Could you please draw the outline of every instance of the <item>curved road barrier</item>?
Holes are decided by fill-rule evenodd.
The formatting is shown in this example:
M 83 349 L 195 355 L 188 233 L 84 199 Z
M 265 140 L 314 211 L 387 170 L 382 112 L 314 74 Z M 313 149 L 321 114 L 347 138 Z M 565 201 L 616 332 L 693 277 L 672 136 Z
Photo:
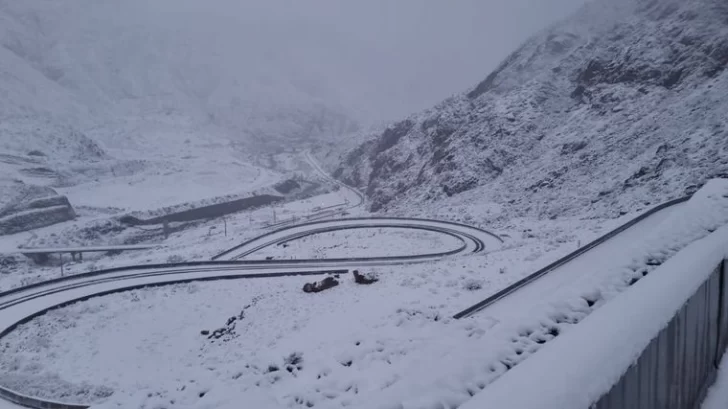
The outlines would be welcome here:
M 597 247 L 647 219 L 652 216 L 676 205 L 682 204 L 690 199 L 690 196 L 669 201 L 655 207 L 584 246 L 546 266 L 541 269 L 497 292 L 484 300 L 469 307 L 455 314 L 454 318 L 458 319 L 468 317 L 490 306 L 534 282 L 540 278 L 554 271 L 572 261 L 591 251 Z
M 431 231 L 455 237 L 467 246 L 454 253 L 434 253 L 422 255 L 406 256 L 394 256 L 398 258 L 405 257 L 409 259 L 438 257 L 458 253 L 465 251 L 478 252 L 489 246 L 485 243 L 497 246 L 503 242 L 500 237 L 490 232 L 470 226 L 454 222 L 414 218 L 378 217 L 359 217 L 357 218 L 350 218 L 309 222 L 279 229 L 259 236 L 213 256 L 212 260 L 228 259 L 233 260 L 239 259 L 247 256 L 266 247 L 276 245 L 319 233 L 367 228 L 401 228 Z M 365 261 L 369 258 L 362 258 L 357 261 Z M 389 257 L 378 257 L 380 261 Z

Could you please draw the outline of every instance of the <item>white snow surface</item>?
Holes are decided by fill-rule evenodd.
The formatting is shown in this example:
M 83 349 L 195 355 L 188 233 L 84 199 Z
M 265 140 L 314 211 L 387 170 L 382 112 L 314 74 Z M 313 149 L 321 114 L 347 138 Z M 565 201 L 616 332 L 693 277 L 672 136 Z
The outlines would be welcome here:
M 541 351 L 506 374 L 462 407 L 464 409 L 499 407 L 518 409 L 564 409 L 588 407 L 613 386 L 654 338 L 669 322 L 686 302 L 709 277 L 719 263 L 728 256 L 728 225 L 715 232 L 692 242 L 644 278 L 562 336 L 551 342 Z M 726 214 L 713 212 L 693 215 L 685 218 L 685 224 L 674 227 L 688 239 L 696 239 L 696 231 L 710 229 L 726 223 Z M 703 199 L 713 203 L 715 209 L 720 202 L 728 202 L 728 186 L 713 184 Z M 657 236 L 652 234 L 646 245 L 639 246 L 642 253 L 654 254 L 659 251 Z M 680 247 L 684 239 L 662 235 L 663 250 L 675 251 L 664 245 Z M 513 391 L 527 389 L 529 393 L 513 393 Z M 688 228 L 695 223 L 695 228 Z
M 454 347 L 453 342 L 469 334 L 446 317 L 453 312 L 442 307 L 457 299 L 474 301 L 480 292 L 476 285 L 466 291 L 464 276 L 475 280 L 483 274 L 471 261 L 466 269 L 456 263 L 378 270 L 381 281 L 369 286 L 359 286 L 347 275 L 340 286 L 321 294 L 311 295 L 300 292 L 305 278 L 249 280 L 184 285 L 137 291 L 98 298 L 56 311 L 20 328 L 4 340 L 11 345 L 3 354 L 3 371 L 6 384 L 14 379 L 56 374 L 78 386 L 86 383 L 114 387 L 118 399 L 144 391 L 154 394 L 146 403 L 172 399 L 181 404 L 218 406 L 221 398 L 233 402 L 261 394 L 269 395 L 279 403 L 262 407 L 297 407 L 296 398 L 326 406 L 337 406 L 346 401 L 364 403 L 367 395 L 400 380 L 402 367 L 418 359 L 428 350 Z M 213 344 L 200 334 L 200 330 L 222 327 L 228 317 L 234 315 L 260 295 L 261 299 L 245 311 L 245 319 L 237 323 L 238 338 Z M 290 374 L 283 367 L 283 358 L 294 352 L 302 352 L 303 368 Z M 442 338 L 442 332 L 451 327 L 459 334 Z M 280 367 L 280 372 L 266 374 L 269 365 Z M 203 401 L 197 393 L 210 390 Z M 184 384 L 192 391 L 179 391 Z M 33 383 L 27 382 L 24 388 L 33 388 Z M 82 333 L 84 340 L 75 341 Z M 128 408 L 128 400 L 120 404 Z M 237 396 L 228 396 L 235 389 Z
M 94 322 L 109 315 L 86 314 L 67 328 L 59 329 L 68 340 L 84 334 L 90 344 L 70 343 L 48 345 L 48 349 L 22 352 L 20 359 L 26 362 L 49 362 L 56 368 L 67 367 L 61 373 L 31 365 L 23 367 L 15 379 L 24 380 L 28 392 L 45 379 L 60 382 L 53 374 L 70 383 L 60 389 L 49 388 L 51 395 L 77 389 L 85 379 L 100 387 L 89 374 L 75 378 L 74 364 L 82 375 L 90 365 L 118 391 L 108 405 L 118 402 L 118 407 L 145 407 L 170 397 L 191 407 L 217 407 L 226 403 L 232 407 L 242 398 L 247 402 L 259 402 L 262 408 L 289 407 L 291 390 L 308 399 L 322 399 L 316 388 L 327 382 L 334 382 L 324 390 L 340 392 L 341 396 L 332 402 L 344 402 L 351 393 L 345 389 L 354 384 L 359 388 L 355 403 L 366 408 L 367 395 L 381 393 L 371 379 L 394 379 L 400 401 L 409 397 L 413 380 L 417 380 L 417 362 L 443 356 L 453 349 L 462 347 L 461 341 L 477 343 L 477 336 L 485 332 L 489 325 L 463 325 L 448 318 L 457 311 L 481 299 L 539 267 L 574 249 L 578 240 L 586 241 L 603 232 L 594 221 L 543 221 L 532 233 L 523 228 L 513 230 L 505 247 L 493 253 L 407 267 L 377 268 L 381 281 L 368 287 L 354 287 L 347 280 L 325 297 L 319 315 L 314 314 L 299 325 L 299 329 L 281 333 L 292 350 L 304 350 L 304 360 L 315 364 L 321 356 L 349 356 L 361 363 L 346 367 L 336 364 L 330 365 L 336 375 L 318 383 L 311 383 L 310 374 L 285 381 L 284 385 L 248 390 L 241 396 L 240 386 L 223 374 L 240 369 L 233 359 L 213 373 L 199 368 L 201 360 L 194 354 L 179 353 L 178 366 L 169 368 L 169 379 L 177 379 L 177 373 L 189 373 L 196 382 L 205 379 L 212 390 L 203 401 L 193 392 L 178 391 L 181 385 L 157 381 L 142 386 L 135 383 L 136 363 L 143 364 L 144 360 L 118 362 L 123 370 L 109 372 L 104 369 L 109 360 L 94 361 L 105 354 L 106 349 L 95 355 L 83 355 L 100 347 L 99 332 L 75 331 L 73 325 L 88 328 L 83 322 Z M 227 221 L 236 236 L 225 238 L 219 228 L 209 232 L 208 227 L 221 227 L 218 222 L 210 222 L 192 230 L 173 234 L 163 246 L 153 251 L 131 252 L 67 265 L 66 271 L 81 272 L 92 266 L 104 267 L 176 257 L 180 259 L 203 259 L 218 250 L 242 240 L 241 231 L 248 237 L 260 234 L 261 230 L 247 230 L 247 213 Z M 152 321 L 135 319 L 138 311 L 127 308 L 120 298 L 100 298 L 90 302 L 102 303 L 116 318 L 95 323 L 108 329 L 116 321 L 130 323 L 127 332 L 138 340 L 124 346 L 129 352 L 138 349 L 148 356 L 155 355 L 148 351 L 175 343 L 180 329 L 165 326 L 165 322 L 180 322 L 168 319 L 167 310 L 154 307 L 160 296 L 179 297 L 186 292 L 160 288 L 149 292 L 158 292 L 141 311 Z M 196 299 L 184 298 L 174 302 L 176 317 L 181 320 L 198 315 L 197 311 L 209 309 L 220 311 L 212 320 L 201 322 L 205 328 L 212 329 L 223 325 L 226 318 L 237 313 L 258 288 L 265 293 L 267 284 L 248 281 L 199 284 Z M 279 299 L 282 313 L 270 318 L 273 326 L 290 328 L 290 315 L 300 308 L 308 311 L 311 307 L 296 300 L 319 302 L 317 298 L 299 298 L 300 288 L 305 279 L 275 280 L 277 291 L 285 291 L 286 296 Z M 380 364 L 368 366 L 367 360 L 392 355 L 393 365 L 385 371 Z M 34 273 L 49 278 L 60 273 L 56 267 Z M 214 357 L 228 357 L 235 349 L 221 348 Z M 362 353 L 354 343 L 364 339 L 368 349 Z M 78 348 L 70 354 L 78 359 L 66 360 L 62 351 Z M 168 361 L 155 363 L 151 359 L 147 364 L 156 367 L 169 365 Z M 196 326 L 190 335 L 192 342 L 200 337 Z M 256 354 L 265 354 L 269 346 L 263 343 Z M 224 292 L 227 287 L 237 290 L 233 297 Z M 344 300 L 332 307 L 329 297 Z M 27 382 L 28 375 L 41 379 L 35 383 Z M 386 352 L 371 352 L 382 344 Z M 458 361 L 448 371 L 457 371 Z M 157 322 L 151 329 L 144 323 Z M 584 230 L 585 225 L 592 225 L 592 231 Z M 137 394 L 129 398 L 127 390 Z M 270 324 L 255 320 L 260 326 Z M 150 397 L 137 390 L 152 393 Z M 3 277 L 2 284 L 12 277 Z M 341 383 L 330 381 L 341 378 Z
M 269 187 L 282 179 L 283 175 L 273 170 L 263 168 L 244 162 L 222 150 L 211 157 L 184 155 L 178 160 L 168 160 L 149 167 L 146 171 L 122 176 L 91 180 L 67 187 L 56 188 L 59 193 L 67 196 L 75 206 L 102 208 L 120 208 L 126 211 L 142 211 L 170 206 L 233 194 L 251 194 L 256 190 Z
M 706 397 L 701 406 L 701 409 L 722 409 L 728 407 L 728 352 L 722 356 L 718 372 L 717 378 L 714 384 L 709 389 Z
M 165 287 L 101 297 L 65 308 L 25 324 L 7 338 L 5 345 L 17 354 L 2 354 L 3 368 L 16 367 L 13 377 L 58 375 L 77 387 L 85 383 L 113 388 L 115 392 L 100 408 L 152 407 L 173 400 L 182 408 L 234 408 L 242 401 L 253 402 L 261 408 L 304 407 L 309 401 L 317 407 L 424 408 L 461 404 L 489 384 L 534 353 L 543 345 L 549 346 L 554 337 L 549 331 L 554 327 L 567 334 L 580 326 L 570 325 L 570 320 L 580 321 L 591 312 L 581 294 L 605 294 L 595 308 L 614 304 L 608 301 L 628 286 L 613 286 L 624 270 L 611 270 L 538 299 L 529 299 L 504 322 L 494 323 L 486 312 L 458 322 L 449 318 L 455 312 L 483 298 L 549 261 L 575 244 L 572 238 L 543 256 L 535 240 L 513 239 L 502 249 L 493 253 L 403 267 L 377 268 L 381 281 L 370 286 L 356 286 L 347 275 L 340 286 L 312 297 L 299 291 L 305 278 L 248 280 Z M 728 220 L 727 184 L 716 181 L 646 234 L 643 243 L 636 246 L 632 238 L 624 246 L 623 266 L 643 262 L 645 255 L 655 256 L 664 249 L 663 259 Z M 263 297 L 245 312 L 245 319 L 236 324 L 239 337 L 211 345 L 198 331 L 222 327 L 228 317 L 237 314 L 258 295 Z M 303 354 L 302 368 L 266 373 L 269 364 L 283 365 L 283 358 L 296 351 Z M 125 342 L 107 336 L 108 332 L 123 334 Z M 574 232 L 589 221 L 573 221 Z M 568 297 L 575 294 L 583 305 Z
M 655 268 L 648 265 L 648 261 L 662 262 L 689 244 L 704 237 L 728 222 L 728 180 L 713 180 L 679 211 L 671 214 L 658 225 L 646 230 L 640 243 L 632 239 L 621 241 L 624 251 L 612 254 L 610 264 L 603 265 L 604 259 L 593 260 L 594 271 L 580 280 L 564 284 L 561 288 L 540 295 L 538 299 L 523 296 L 520 307 L 512 309 L 507 316 L 491 317 L 487 309 L 466 321 L 486 332 L 478 334 L 478 343 L 464 344 L 455 351 L 448 351 L 446 357 L 419 362 L 413 372 L 420 374 L 411 384 L 404 400 L 400 400 L 405 393 L 399 390 L 399 396 L 390 388 L 370 400 L 371 406 L 385 408 L 399 401 L 403 408 L 417 408 L 441 402 L 451 405 L 458 405 L 468 400 L 472 395 L 497 379 L 510 368 L 520 364 L 558 335 L 570 330 L 593 311 L 610 304 L 610 300 L 630 287 L 630 282 L 639 280 L 645 271 L 649 272 Z M 587 300 L 594 301 L 593 307 L 588 305 Z M 447 367 L 440 365 L 444 361 L 448 362 Z M 520 296 L 518 291 L 510 297 Z M 473 355 L 480 358 L 473 361 Z

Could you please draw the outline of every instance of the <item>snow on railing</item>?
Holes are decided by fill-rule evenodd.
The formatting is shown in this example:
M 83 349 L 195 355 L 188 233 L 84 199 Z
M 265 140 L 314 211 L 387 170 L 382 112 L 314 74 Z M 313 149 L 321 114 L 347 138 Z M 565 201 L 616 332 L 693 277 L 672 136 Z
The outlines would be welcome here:
M 728 339 L 728 272 L 724 261 L 728 256 L 728 225 L 705 237 L 690 244 L 633 286 L 587 317 L 581 323 L 548 344 L 540 351 L 509 371 L 460 408 L 468 409 L 503 408 L 515 409 L 654 408 L 694 408 L 704 397 L 705 391 L 715 378 L 717 363 L 725 350 Z

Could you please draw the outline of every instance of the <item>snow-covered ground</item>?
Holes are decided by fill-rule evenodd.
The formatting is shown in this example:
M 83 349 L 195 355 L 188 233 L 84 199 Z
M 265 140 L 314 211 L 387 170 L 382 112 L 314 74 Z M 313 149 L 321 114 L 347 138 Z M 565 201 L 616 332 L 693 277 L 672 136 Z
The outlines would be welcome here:
M 569 327 L 628 287 L 628 283 L 654 255 L 665 258 L 726 221 L 724 186 L 716 182 L 693 200 L 646 231 L 639 247 L 632 236 L 608 263 L 594 263 L 593 273 L 536 297 L 520 297 L 521 303 L 508 318 L 495 321 L 487 312 L 456 322 L 450 316 L 574 249 L 627 219 L 608 221 L 572 219 L 532 221 L 523 219 L 497 225 L 497 231 L 507 239 L 502 249 L 493 252 L 414 265 L 369 269 L 379 275 L 380 281 L 370 286 L 357 286 L 347 274 L 340 286 L 312 296 L 301 291 L 305 278 L 273 278 L 169 286 L 101 297 L 66 307 L 26 323 L 4 339 L 0 363 L 4 384 L 34 395 L 42 385 L 44 396 L 75 401 L 105 397 L 113 389 L 106 407 L 147 407 L 174 400 L 179 407 L 233 407 L 242 400 L 264 408 L 295 407 L 384 407 L 419 408 L 444 403 L 457 406 Z M 212 254 L 266 231 L 263 223 L 271 221 L 273 208 L 228 217 L 226 237 L 221 221 L 202 223 L 171 235 L 158 249 L 87 260 L 65 268 L 71 273 L 140 262 L 208 259 Z M 237 338 L 224 336 L 214 343 L 199 332 L 225 327 L 227 320 L 243 311 L 244 318 L 236 323 Z M 304 214 L 321 207 L 321 197 L 278 207 Z M 59 274 L 57 267 L 32 273 L 43 279 Z M 15 274 L 0 279 L 0 283 L 18 283 Z M 344 199 L 333 192 L 328 200 L 335 203 Z M 368 237 L 373 248 L 381 236 Z M 284 360 L 295 361 L 303 359 L 286 369 Z M 592 309 L 585 297 L 595 296 Z M 52 381 L 57 388 L 45 388 Z M 252 213 L 260 216 L 251 222 Z
M 523 265 L 536 250 L 533 242 L 491 253 L 425 264 L 377 269 L 381 281 L 369 286 L 357 286 L 345 275 L 340 286 L 321 294 L 309 295 L 301 291 L 305 278 L 248 280 L 235 282 L 194 284 L 138 291 L 90 300 L 33 320 L 6 338 L 3 368 L 11 368 L 11 382 L 29 375 L 53 379 L 57 375 L 77 386 L 87 384 L 115 389 L 106 407 L 153 405 L 173 400 L 182 407 L 233 407 L 239 401 L 256 402 L 257 407 L 376 407 L 433 407 L 439 403 L 460 404 L 589 314 L 629 287 L 633 268 L 640 275 L 659 262 L 728 221 L 724 197 L 725 185 L 713 185 L 645 233 L 640 246 L 631 238 L 624 243 L 624 257 L 614 257 L 614 265 L 596 265 L 589 278 L 569 283 L 538 298 L 522 297 L 522 307 L 513 311 L 508 322 L 494 322 L 486 312 L 458 322 L 448 317 L 523 275 L 510 270 Z M 245 312 L 234 328 L 238 336 L 224 336 L 214 344 L 198 332 L 224 327 L 229 317 Z M 127 334 L 122 346 L 111 348 L 118 339 L 108 333 Z M 542 257 L 532 264 L 543 264 L 549 257 Z M 21 382 L 32 391 L 33 383 Z M 83 342 L 69 342 L 82 336 Z
M 370 228 L 368 229 L 354 229 L 314 234 L 276 246 L 270 246 L 249 255 L 248 258 L 258 259 L 271 256 L 277 259 L 294 257 L 304 259 L 382 257 L 445 252 L 459 248 L 462 244 L 457 238 L 437 232 L 402 228 Z
M 181 225 L 172 224 L 172 228 L 180 228 L 165 239 L 161 226 L 129 227 L 120 223 L 111 216 L 125 213 L 118 207 L 102 212 L 97 208 L 81 209 L 79 217 L 71 221 L 16 234 L 0 236 L 0 256 L 13 258 L 12 265 L 3 265 L 0 269 L 0 291 L 60 276 L 62 272 L 60 259 L 54 260 L 47 266 L 36 266 L 17 253 L 20 247 L 59 247 L 139 243 L 158 243 L 159 247 L 153 250 L 129 252 L 116 255 L 86 253 L 84 261 L 72 261 L 67 254 L 64 260 L 63 274 L 67 275 L 130 264 L 192 260 L 206 260 L 223 250 L 268 231 L 269 225 L 275 222 L 301 220 L 311 215 L 319 214 L 322 208 L 342 209 L 346 206 L 348 214 L 357 215 L 364 209 L 351 207 L 359 202 L 358 196 L 346 189 L 340 188 L 335 191 L 305 199 L 288 202 L 229 215 L 224 218 Z M 210 183 L 210 191 L 203 189 L 178 189 L 177 184 L 171 186 L 162 175 L 152 181 L 146 177 L 140 177 L 139 182 L 144 189 L 150 188 L 145 194 L 132 194 L 137 185 L 129 187 L 127 203 L 153 213 L 160 210 L 154 206 L 166 200 L 185 205 L 175 201 L 185 198 L 198 201 L 216 199 L 205 195 L 215 190 L 222 195 L 225 185 Z M 287 172 L 294 169 L 312 179 L 324 179 L 317 169 L 310 164 L 307 156 L 299 154 L 294 155 L 286 154 L 282 160 L 289 162 Z M 84 197 L 91 198 L 103 192 L 105 184 L 99 183 L 83 193 Z M 259 179 L 252 179 L 246 186 L 241 178 L 237 186 L 242 190 L 252 187 Z M 236 192 L 230 184 L 227 192 Z M 81 189 L 83 185 L 73 188 Z
M 151 250 L 131 251 L 115 255 L 100 253 L 84 253 L 84 260 L 72 261 L 67 254 L 63 256 L 63 274 L 68 275 L 131 264 L 158 263 L 178 261 L 207 260 L 221 251 L 271 230 L 266 226 L 273 221 L 273 212 L 291 217 L 295 216 L 300 218 L 312 213 L 321 203 L 334 202 L 339 203 L 342 198 L 327 194 L 314 198 L 287 203 L 272 208 L 268 207 L 226 216 L 225 220 L 221 219 L 194 223 L 179 231 L 172 233 L 166 240 L 161 229 L 154 226 L 140 228 L 124 227 L 103 217 L 99 217 L 46 227 L 30 233 L 22 233 L 0 237 L 0 254 L 5 253 L 15 261 L 15 265 L 0 268 L 0 291 L 61 276 L 60 259 L 54 257 L 48 265 L 37 265 L 18 254 L 18 247 L 29 242 L 36 246 L 83 246 L 107 244 L 122 244 L 130 240 L 136 242 L 139 237 L 146 243 L 159 243 L 158 247 Z M 227 236 L 224 230 L 227 223 Z
M 728 352 L 721 359 L 717 378 L 714 383 L 710 388 L 706 397 L 700 409 L 723 409 L 728 407 Z
M 342 277 L 342 285 L 322 294 L 310 295 L 300 292 L 305 278 L 244 280 L 219 283 L 203 283 L 143 290 L 93 299 L 36 319 L 6 338 L 9 350 L 20 354 L 3 354 L 3 368 L 17 368 L 5 382 L 26 385 L 24 391 L 36 393 L 27 377 L 43 380 L 62 379 L 71 383 L 50 392 L 56 399 L 71 390 L 105 391 L 104 386 L 115 390 L 108 407 L 138 407 L 174 400 L 182 407 L 223 407 L 244 400 L 265 408 L 298 407 L 310 402 L 321 408 L 345 404 L 367 408 L 372 398 L 386 393 L 387 401 L 410 402 L 414 395 L 430 403 L 461 393 L 435 378 L 433 386 L 423 383 L 435 375 L 422 376 L 421 362 L 436 364 L 445 376 L 459 373 L 467 350 L 481 350 L 482 338 L 493 324 L 489 321 L 456 321 L 449 319 L 455 312 L 474 303 L 604 232 L 598 221 L 561 220 L 527 224 L 507 232 L 509 237 L 501 251 L 409 266 L 377 268 L 380 281 L 370 286 L 356 286 L 349 276 Z M 116 256 L 136 259 L 177 255 L 192 247 L 196 257 L 227 240 L 218 229 L 205 239 L 203 228 L 174 235 L 177 251 L 165 247 L 154 253 L 135 252 Z M 245 319 L 236 324 L 237 338 L 213 344 L 199 333 L 223 327 L 228 318 L 237 314 L 257 296 L 264 296 L 245 312 Z M 285 371 L 283 360 L 293 352 L 303 353 L 302 370 Z M 488 344 L 495 350 L 511 347 L 504 339 Z M 112 347 L 122 333 L 125 340 L 116 349 Z M 227 226 L 236 232 L 235 222 L 245 223 L 244 216 Z M 30 339 L 41 339 L 39 348 L 28 348 L 24 345 L 39 345 Z M 83 342 L 68 342 L 83 334 Z M 267 374 L 269 365 L 280 368 Z
M 145 295 L 140 305 L 132 295 L 122 294 L 91 300 L 53 313 L 68 317 L 60 320 L 57 315 L 41 317 L 11 335 L 19 342 L 26 337 L 55 340 L 43 347 L 27 349 L 10 341 L 7 351 L 23 349 L 20 354 L 1 354 L 8 360 L 1 365 L 10 372 L 4 384 L 35 395 L 39 384 L 50 397 L 61 398 L 73 390 L 74 399 L 106 396 L 109 387 L 115 390 L 113 401 L 124 407 L 137 405 L 125 397 L 132 393 L 141 400 L 170 399 L 198 407 L 200 391 L 183 383 L 204 385 L 208 401 L 217 395 L 227 400 L 243 384 L 246 402 L 262 401 L 262 407 L 295 406 L 306 401 L 336 404 L 347 402 L 365 405 L 367 392 L 375 393 L 386 385 L 397 386 L 399 399 L 407 399 L 416 362 L 443 354 L 487 330 L 490 323 L 480 326 L 463 325 L 448 319 L 453 314 L 604 232 L 604 223 L 588 220 L 530 222 L 525 220 L 506 229 L 507 244 L 496 252 L 419 265 L 377 269 L 381 281 L 371 286 L 355 286 L 348 277 L 330 292 L 308 297 L 299 291 L 305 279 L 268 279 L 220 283 L 203 283 L 136 291 Z M 214 253 L 266 231 L 263 225 L 272 221 L 273 208 L 229 216 L 227 237 L 219 219 L 172 234 L 157 250 L 124 253 L 113 257 L 100 256 L 64 266 L 66 274 L 134 263 L 207 259 Z M 253 344 L 244 336 L 213 347 L 199 334 L 199 330 L 221 328 L 228 317 L 236 314 L 256 296 L 263 294 L 260 312 L 253 307 L 246 314 L 248 333 L 261 333 Z M 301 215 L 351 199 L 344 189 L 327 195 L 276 207 L 276 215 Z M 58 266 L 2 277 L 3 288 L 60 275 Z M 277 371 L 281 379 L 265 373 L 269 364 L 283 365 L 283 356 L 302 351 L 306 365 L 302 371 Z M 123 353 L 109 355 L 109 344 L 118 330 L 127 334 Z M 164 345 L 174 345 L 184 331 L 190 338 L 166 352 L 159 351 Z M 63 341 L 78 337 L 79 329 L 85 333 L 83 343 Z M 136 372 L 146 372 L 156 376 L 137 378 Z M 85 331 L 86 325 L 96 326 L 98 331 Z M 146 319 L 138 318 L 142 304 Z M 48 362 L 43 367 L 28 362 Z M 50 381 L 58 387 L 45 389 Z M 325 372 L 333 375 L 315 379 Z M 60 228 L 55 237 L 65 236 Z M 375 235 L 373 241 L 386 242 Z M 54 321 L 49 328 L 42 322 Z M 213 408 L 224 403 L 216 400 Z M 336 331 L 324 331 L 331 325 Z M 170 372 L 157 372 L 166 367 Z
M 715 270 L 728 255 L 725 244 L 728 240 L 728 183 L 712 183 L 697 194 L 698 203 L 687 203 L 692 208 L 681 217 L 673 217 L 654 230 L 640 243 L 636 243 L 627 251 L 633 260 L 624 270 L 643 271 L 643 277 L 626 291 L 614 291 L 614 286 L 602 286 L 603 294 L 613 299 L 589 315 L 585 304 L 581 307 L 588 315 L 578 326 L 571 326 L 569 322 L 556 327 L 565 334 L 494 383 L 471 401 L 464 405 L 463 409 L 502 407 L 517 409 L 575 409 L 589 407 L 616 384 L 671 320 L 680 318 L 679 313 L 689 300 L 704 286 Z M 725 364 L 704 407 L 725 407 L 726 397 Z M 574 300 L 563 299 L 574 307 L 578 305 Z M 529 393 L 512 393 L 527 388 Z
M 126 211 L 141 211 L 160 208 L 203 199 L 234 194 L 251 193 L 256 190 L 268 187 L 283 179 L 283 175 L 271 170 L 253 166 L 248 163 L 238 161 L 233 158 L 189 158 L 156 164 L 146 171 L 102 180 L 94 180 L 68 187 L 55 189 L 60 193 L 67 196 L 74 206 L 105 208 L 111 207 Z
M 439 356 L 483 329 L 457 323 L 449 318 L 453 313 L 487 295 L 518 275 L 502 267 L 520 252 L 505 252 L 492 256 L 475 256 L 419 265 L 376 269 L 381 281 L 369 286 L 354 285 L 351 275 L 341 277 L 341 286 L 315 296 L 300 291 L 307 278 L 259 279 L 180 285 L 135 291 L 92 299 L 48 314 L 22 326 L 5 339 L 0 367 L 5 385 L 18 387 L 24 392 L 37 393 L 37 381 L 63 379 L 76 387 L 45 389 L 54 399 L 71 390 L 98 390 L 79 386 L 85 384 L 115 389 L 114 398 L 123 401 L 128 393 L 152 402 L 173 399 L 180 404 L 217 406 L 234 390 L 242 391 L 235 399 L 268 402 L 263 407 L 297 407 L 296 399 L 323 407 L 337 406 L 345 402 L 365 406 L 369 395 L 389 385 L 406 384 L 412 373 L 407 369 L 434 353 Z M 250 304 L 244 319 L 236 323 L 237 338 L 225 337 L 214 343 L 200 334 L 200 330 L 216 330 Z M 297 351 L 303 357 L 302 370 L 285 371 L 284 358 Z M 207 391 L 204 401 L 197 394 Z M 271 365 L 280 370 L 269 372 Z M 83 340 L 71 342 L 83 334 Z M 83 393 L 70 400 L 78 401 Z

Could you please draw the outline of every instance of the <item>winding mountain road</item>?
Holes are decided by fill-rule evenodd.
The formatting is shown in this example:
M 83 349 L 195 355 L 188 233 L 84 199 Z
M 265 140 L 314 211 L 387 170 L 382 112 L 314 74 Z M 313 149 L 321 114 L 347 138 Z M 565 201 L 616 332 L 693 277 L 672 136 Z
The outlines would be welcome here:
M 345 274 L 352 267 L 401 264 L 430 261 L 447 257 L 494 250 L 501 246 L 502 240 L 495 234 L 470 226 L 444 221 L 408 218 L 374 217 L 360 217 L 315 221 L 283 228 L 262 235 L 218 254 L 212 260 L 174 264 L 135 265 L 81 274 L 40 283 L 0 293 L 0 339 L 18 326 L 52 309 L 94 297 L 137 288 L 195 281 L 312 275 Z M 381 257 L 361 258 L 275 260 L 256 260 L 251 258 L 262 249 L 315 234 L 340 230 L 390 227 L 432 231 L 456 238 L 462 244 L 457 248 L 449 251 Z M 612 256 L 618 244 L 636 240 L 683 204 L 688 198 L 682 198 L 658 206 L 589 244 L 461 312 L 454 318 L 464 318 L 485 309 L 496 319 L 507 316 L 507 311 L 525 300 L 553 290 L 589 271 L 590 263 Z M 85 409 L 89 405 L 64 403 L 28 396 L 0 386 L 0 409 L 23 407 L 61 409 Z M 327 179 L 360 198 L 348 204 L 347 209 L 363 206 L 364 198 L 361 193 L 325 176 Z M 318 172 L 325 174 L 307 152 L 307 158 Z
M 342 274 L 348 273 L 350 267 L 402 264 L 436 260 L 444 257 L 493 250 L 501 245 L 502 240 L 492 233 L 473 227 L 451 222 L 422 219 L 362 217 L 311 222 L 275 230 L 219 254 L 213 260 L 172 264 L 134 265 L 64 277 L 0 293 L 0 339 L 18 326 L 50 310 L 94 297 L 137 288 L 195 281 L 311 275 Z M 447 235 L 456 238 L 461 244 L 457 249 L 445 251 L 384 257 L 362 258 L 277 260 L 240 260 L 266 247 L 318 233 L 350 229 L 390 227 L 425 230 Z M 23 407 L 62 409 L 83 409 L 89 405 L 58 402 L 29 396 L 0 386 L 0 409 Z M 365 200 L 361 193 L 333 180 L 329 179 L 360 199 L 349 201 L 348 209 L 362 206 Z M 323 172 L 314 161 L 312 165 L 318 172 Z M 313 160 L 307 153 L 309 161 Z

